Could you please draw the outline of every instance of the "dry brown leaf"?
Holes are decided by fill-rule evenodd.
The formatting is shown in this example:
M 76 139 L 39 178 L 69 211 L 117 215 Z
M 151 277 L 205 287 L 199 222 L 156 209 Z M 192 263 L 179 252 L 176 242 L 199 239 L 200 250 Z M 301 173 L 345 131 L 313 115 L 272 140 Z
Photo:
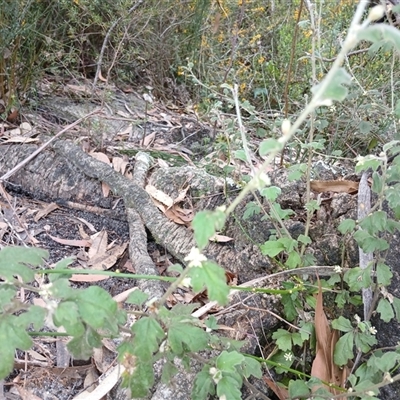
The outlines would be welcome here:
M 178 195 L 173 201 L 174 204 L 176 204 L 183 201 L 185 199 L 187 192 L 189 188 L 189 184 L 187 187 L 180 191 Z
M 99 71 L 99 75 L 98 76 L 99 80 L 101 80 L 102 82 L 106 82 L 109 80 L 105 78 L 102 76 L 102 75 L 101 71 Z
M 1 143 L 1 144 L 14 143 L 29 143 L 36 142 L 39 140 L 36 138 L 31 138 L 19 135 L 16 135 L 12 137 Z
M 173 199 L 168 195 L 160 190 L 159 190 L 152 185 L 147 185 L 145 189 L 148 194 L 154 199 L 158 201 L 168 207 L 168 208 L 172 207 L 173 203 Z
M 55 237 L 51 235 L 49 235 L 50 238 L 56 242 L 61 244 L 76 247 L 91 247 L 91 242 L 88 240 L 82 240 L 64 239 Z
M 132 124 L 130 124 L 130 125 L 121 131 L 117 133 L 118 139 L 121 140 L 128 137 L 132 134 L 133 128 Z
M 50 203 L 43 209 L 38 212 L 34 218 L 34 221 L 37 222 L 42 218 L 46 216 L 52 212 L 53 211 L 59 208 L 57 204 L 55 203 Z
M 108 240 L 108 234 L 106 230 L 102 230 L 102 231 L 96 233 L 92 235 L 91 236 L 92 245 L 89 250 L 88 253 L 90 259 L 91 259 L 97 255 L 105 254 L 107 250 Z
M 72 275 L 69 279 L 70 281 L 75 282 L 89 282 L 94 283 L 92 282 L 97 282 L 109 279 L 109 276 L 103 275 L 89 274 L 91 275 L 76 274 L 72 274 Z
M 166 210 L 165 209 L 164 215 L 170 220 L 180 225 L 187 225 L 187 223 L 181 219 L 181 217 L 171 208 Z
M 72 91 L 77 93 L 81 93 L 89 95 L 92 95 L 92 90 L 88 86 L 82 85 L 76 85 L 68 84 L 67 83 L 66 88 L 71 90 Z
M 223 243 L 228 242 L 233 240 L 233 238 L 227 236 L 216 234 L 209 238 L 210 241 Z
M 289 399 L 289 393 L 287 389 L 278 385 L 276 382 L 266 377 L 263 377 L 263 378 L 265 382 L 271 389 L 279 399 L 280 400 L 285 400 Z
M 319 290 L 317 296 L 315 315 L 315 329 L 317 344 L 317 349 L 315 358 L 312 365 L 311 374 L 312 376 L 333 384 L 337 386 L 343 386 L 347 376 L 347 372 L 343 373 L 340 369 L 334 362 L 334 349 L 339 337 L 339 332 L 330 328 L 329 323 L 323 308 L 323 295 L 320 281 L 318 281 Z M 333 388 L 327 388 L 334 395 L 340 394 L 340 391 Z M 318 390 L 318 386 L 315 386 L 312 391 Z M 345 373 L 346 377 L 343 379 L 344 375 Z
M 87 374 L 84 380 L 84 386 L 89 393 L 94 391 L 97 386 L 99 377 L 94 367 L 91 367 L 87 372 Z M 99 351 L 99 349 L 95 349 L 95 351 Z
M 146 147 L 147 147 L 154 142 L 156 136 L 156 132 L 152 132 L 144 138 L 143 142 L 143 146 Z
M 359 183 L 357 182 L 346 180 L 319 181 L 310 181 L 310 186 L 312 191 L 320 193 L 326 192 L 345 193 L 353 194 L 358 192 Z
M 129 164 L 129 162 L 121 157 L 113 157 L 112 162 L 113 167 L 115 171 L 120 172 L 123 176 L 125 173 L 126 169 Z
M 98 160 L 107 164 L 108 165 L 110 165 L 110 161 L 107 155 L 101 152 L 90 152 L 89 155 Z

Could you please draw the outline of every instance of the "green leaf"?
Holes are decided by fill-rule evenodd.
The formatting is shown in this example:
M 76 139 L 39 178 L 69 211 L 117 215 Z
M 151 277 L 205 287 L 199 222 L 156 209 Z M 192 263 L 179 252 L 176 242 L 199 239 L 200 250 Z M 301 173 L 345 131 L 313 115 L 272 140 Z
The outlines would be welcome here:
M 367 288 L 371 286 L 372 282 L 371 276 L 372 274 L 371 270 L 371 266 L 369 266 L 365 269 L 361 269 L 360 267 L 354 267 L 350 269 L 344 274 L 344 278 L 345 282 L 347 282 L 349 286 L 351 291 L 359 292 L 363 288 Z
M 84 334 L 85 328 L 81 320 L 80 314 L 78 308 L 77 302 L 68 301 L 60 303 L 55 311 L 53 316 L 53 320 L 54 324 L 58 327 L 63 326 L 68 334 L 72 336 L 81 336 Z
M 383 186 L 385 183 L 385 178 L 375 171 L 372 175 L 372 191 L 378 194 L 379 194 L 382 192 Z
M 275 241 L 269 240 L 262 245 L 260 246 L 262 254 L 270 257 L 274 257 L 280 253 L 285 250 L 285 248 L 282 242 L 278 240 L 279 241 Z
M 234 153 L 234 158 L 237 159 L 241 160 L 245 162 L 247 162 L 248 161 L 246 155 L 245 151 L 241 149 L 240 150 L 236 150 Z
M 205 323 L 206 327 L 212 330 L 217 330 L 218 328 L 218 326 L 217 319 L 212 315 L 206 319 L 204 323 Z
M 296 309 L 295 304 L 290 294 L 286 294 L 282 295 L 282 301 L 286 318 L 290 321 L 293 321 L 297 316 L 298 318 L 298 313 Z
M 0 379 L 4 379 L 5 378 L 12 372 L 14 364 L 14 359 L 15 347 L 11 346 L 9 342 L 3 340 L 2 332 L 1 325 L 0 326 L 0 337 L 2 340 L 0 340 L 0 360 L 1 358 L 0 367 Z
M 16 294 L 16 287 L 2 283 L 0 287 L 0 310 L 5 310 L 11 303 Z
M 396 314 L 396 318 L 399 323 L 400 321 L 400 299 L 397 299 L 399 298 L 393 296 L 393 300 L 392 305 L 394 310 Z
M 363 230 L 359 230 L 354 234 L 354 238 L 365 253 L 371 253 L 375 251 L 381 251 L 386 250 L 390 247 L 387 241 L 383 239 L 370 235 L 367 231 Z
M 285 263 L 286 266 L 290 269 L 294 269 L 301 265 L 301 258 L 298 252 L 296 251 L 291 251 L 288 256 L 288 258 Z
M 151 358 L 153 353 L 159 348 L 159 344 L 165 337 L 164 332 L 160 325 L 154 318 L 148 317 L 143 317 L 134 324 L 131 329 L 134 334 L 135 332 L 134 348 L 134 352 L 142 361 L 148 362 Z
M 266 198 L 272 202 L 276 200 L 281 193 L 281 189 L 279 187 L 273 186 L 268 186 L 270 187 L 263 188 L 260 193 L 262 194 L 260 195 Z
M 149 296 L 149 295 L 139 290 L 135 290 L 130 294 L 125 302 L 129 304 L 134 304 L 140 306 L 144 304 L 147 300 Z
M 233 372 L 231 373 L 236 372 L 236 370 L 235 366 L 240 365 L 244 360 L 244 356 L 238 352 L 234 351 L 230 352 L 224 351 L 217 357 L 216 362 L 216 368 L 222 371 L 223 372 L 228 372 L 226 373 Z
M 96 331 L 89 327 L 88 326 L 86 330 L 82 336 L 76 336 L 67 344 L 67 348 L 76 359 L 85 360 L 89 359 L 93 353 L 93 348 L 98 348 L 102 346 L 101 337 Z
M 173 352 L 178 355 L 182 355 L 187 350 L 194 352 L 206 349 L 208 344 L 208 335 L 203 329 L 190 325 L 188 322 L 184 323 L 177 322 L 170 325 L 168 332 L 168 340 L 170 345 Z
M 361 228 L 366 230 L 368 233 L 372 235 L 382 231 L 386 229 L 387 221 L 387 216 L 386 212 L 381 210 L 382 211 L 377 211 L 371 214 L 364 218 L 363 219 L 360 223 Z
M 348 332 L 353 330 L 353 327 L 350 321 L 342 316 L 339 317 L 339 318 L 332 321 L 332 327 L 343 332 Z
M 48 252 L 41 249 L 9 246 L 4 248 L 0 252 L 0 277 L 9 282 L 13 281 L 15 276 L 19 276 L 25 284 L 34 280 L 34 270 L 27 265 L 38 266 L 43 265 L 44 260 L 48 258 Z
M 145 397 L 148 393 L 149 389 L 154 385 L 154 375 L 153 366 L 151 362 L 145 362 L 144 363 L 142 359 L 141 362 L 135 363 L 133 373 L 128 373 L 126 370 L 122 376 L 122 385 L 125 387 L 129 387 L 131 392 L 130 395 L 133 398 L 140 398 Z
M 377 340 L 376 337 L 369 333 L 369 331 L 364 332 L 366 333 L 356 333 L 354 338 L 356 348 L 361 350 L 364 354 L 370 351 L 371 347 L 377 344 Z
M 217 230 L 221 230 L 225 224 L 226 216 L 224 212 L 219 210 L 214 211 L 201 211 L 196 214 L 192 222 L 192 225 L 194 229 L 194 234 L 196 242 L 200 250 L 204 249 L 208 242 L 211 237 L 215 234 Z
M 37 331 L 42 328 L 44 324 L 46 315 L 46 311 L 43 307 L 31 305 L 28 310 L 18 315 L 17 319 L 17 323 L 20 327 L 25 328 L 29 327 L 32 324 Z
M 386 352 L 380 357 L 373 357 L 372 356 L 370 360 L 368 360 L 368 364 L 369 366 L 370 362 L 381 371 L 384 372 L 389 372 L 396 364 L 399 360 L 400 359 L 400 355 L 398 353 L 394 352 Z
M 293 399 L 298 398 L 309 397 L 310 393 L 310 390 L 304 381 L 300 380 L 290 380 L 288 385 L 289 397 Z
M 346 219 L 342 221 L 338 227 L 338 229 L 341 234 L 345 234 L 354 230 L 356 223 L 353 219 Z
M 224 305 L 228 303 L 228 296 L 230 289 L 226 282 L 225 270 L 213 262 L 209 261 L 203 262 L 201 267 L 192 267 L 189 272 L 191 279 L 193 290 L 196 292 L 201 292 L 206 286 L 209 300 L 217 301 L 220 305 Z
M 320 94 L 318 100 L 323 103 L 326 100 L 338 101 L 340 102 L 344 100 L 347 96 L 348 92 L 348 88 L 343 85 L 351 85 L 351 76 L 346 72 L 344 68 L 340 68 L 335 71 L 332 80 L 328 84 L 324 92 Z M 311 89 L 312 93 L 315 95 L 319 90 L 322 84 L 326 83 L 322 82 Z
M 246 204 L 245 211 L 243 215 L 243 219 L 246 220 L 253 216 L 254 215 L 258 215 L 261 211 L 261 207 L 256 203 L 252 201 L 250 201 L 250 202 Z M 266 188 L 262 189 L 265 190 Z
M 291 182 L 301 179 L 307 169 L 307 164 L 303 163 L 301 164 L 297 164 L 293 165 L 288 168 L 288 181 Z
M 362 157 L 357 163 L 355 169 L 356 173 L 361 173 L 359 172 L 365 171 L 371 168 L 374 172 L 375 171 L 381 166 L 382 162 L 377 156 L 373 155 L 367 155 L 369 156 Z
M 282 209 L 279 203 L 274 203 L 271 205 L 271 209 L 270 213 L 272 218 L 277 221 L 280 221 L 288 219 L 289 217 L 290 216 L 294 214 L 294 211 L 290 209 Z
M 388 44 L 394 47 L 395 50 L 400 51 L 400 32 L 394 27 L 387 24 L 375 24 L 367 27 L 359 31 L 357 35 L 360 40 L 367 40 L 379 45 L 379 46 L 383 46 Z
M 273 333 L 272 337 L 275 341 L 276 339 L 276 344 L 280 350 L 284 351 L 288 351 L 292 349 L 292 337 L 291 333 L 287 331 L 282 329 L 279 329 Z
M 259 362 L 253 358 L 245 356 L 242 365 L 242 369 L 244 377 L 249 378 L 251 375 L 259 379 L 262 377 L 262 373 L 261 366 L 260 362 Z
M 270 153 L 274 152 L 278 152 L 282 150 L 283 148 L 283 144 L 277 140 L 272 138 L 269 138 L 263 141 L 262 141 L 259 148 L 259 152 L 260 156 L 264 156 Z
M 348 360 L 353 358 L 353 354 L 354 336 L 353 332 L 348 332 L 340 338 L 336 344 L 334 352 L 334 361 L 336 365 L 341 366 L 347 364 Z
M 376 269 L 377 275 L 377 283 L 384 286 L 389 286 L 391 282 L 391 277 L 392 279 L 393 275 L 390 269 L 390 267 L 385 264 L 381 262 L 378 262 Z
M 116 301 L 112 299 L 109 293 L 97 286 L 92 286 L 81 291 L 77 297 L 77 303 L 81 317 L 88 325 L 95 329 L 100 329 L 100 328 L 108 330 L 112 334 L 118 334 L 119 331 L 118 326 L 120 312 Z
M 387 299 L 381 299 L 378 304 L 376 311 L 380 314 L 381 314 L 381 319 L 385 322 L 389 322 L 394 316 L 393 308 Z
M 240 383 L 232 377 L 230 376 L 223 376 L 219 381 L 217 385 L 217 394 L 220 399 L 221 399 L 223 395 L 225 399 L 234 400 L 241 400 L 241 391 L 239 390 L 241 386 L 241 383 Z
M 206 400 L 209 394 L 211 395 L 215 395 L 215 385 L 209 373 L 210 366 L 206 365 L 201 372 L 197 374 L 195 379 L 194 384 L 192 391 L 192 398 L 198 400 Z
M 312 241 L 310 237 L 308 236 L 306 236 L 302 234 L 300 234 L 297 239 L 298 241 L 299 242 L 305 244 L 305 245 L 313 243 L 312 242 Z
M 361 121 L 358 128 L 361 134 L 368 134 L 371 130 L 372 126 L 370 122 L 366 121 Z

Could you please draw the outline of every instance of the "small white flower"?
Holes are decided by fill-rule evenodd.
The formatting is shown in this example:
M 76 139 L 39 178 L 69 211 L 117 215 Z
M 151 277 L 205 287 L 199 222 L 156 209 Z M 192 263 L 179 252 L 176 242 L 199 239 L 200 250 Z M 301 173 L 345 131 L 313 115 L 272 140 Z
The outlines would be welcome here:
M 360 323 L 361 321 L 361 319 L 356 313 L 354 317 L 357 323 Z
M 182 281 L 180 285 L 181 286 L 186 288 L 190 288 L 191 286 L 191 278 L 189 277 L 185 277 Z
M 372 391 L 367 391 L 366 393 L 367 395 L 373 397 L 371 396 L 375 396 L 375 393 Z
M 369 329 L 369 332 L 373 335 L 375 335 L 377 332 L 376 328 L 373 326 L 372 325 Z
M 207 261 L 207 258 L 202 254 L 198 248 L 192 248 L 190 252 L 185 258 L 184 260 L 189 262 L 188 266 L 191 267 L 200 267 L 202 266 L 202 262 Z
M 288 353 L 290 352 L 284 354 L 284 356 L 285 360 L 288 361 L 292 361 L 293 356 L 292 353 Z
M 334 272 L 337 273 L 341 273 L 342 271 L 342 270 L 341 266 L 337 265 L 334 267 Z
M 368 16 L 369 21 L 375 21 L 380 19 L 384 16 L 385 12 L 385 9 L 383 5 L 377 5 L 371 9 Z
M 283 135 L 287 135 L 289 132 L 291 127 L 291 123 L 290 120 L 286 119 L 284 120 L 283 120 L 281 128 Z

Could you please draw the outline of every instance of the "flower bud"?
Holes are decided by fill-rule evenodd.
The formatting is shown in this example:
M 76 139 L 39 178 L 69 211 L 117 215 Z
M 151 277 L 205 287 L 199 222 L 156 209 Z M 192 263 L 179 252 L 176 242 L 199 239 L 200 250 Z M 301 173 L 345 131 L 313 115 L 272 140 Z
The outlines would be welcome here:
M 385 8 L 382 4 L 374 6 L 369 12 L 368 19 L 370 21 L 375 21 L 381 19 L 385 14 Z

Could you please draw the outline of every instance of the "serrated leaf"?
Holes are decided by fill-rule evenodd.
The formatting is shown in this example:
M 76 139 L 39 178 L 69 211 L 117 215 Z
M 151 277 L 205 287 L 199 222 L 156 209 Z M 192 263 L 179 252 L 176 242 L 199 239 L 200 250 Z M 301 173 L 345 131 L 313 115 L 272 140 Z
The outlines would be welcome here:
M 270 257 L 274 257 L 280 253 L 285 250 L 285 248 L 282 242 L 278 241 L 273 241 L 271 240 L 266 242 L 260 247 L 263 255 L 266 255 Z
M 236 150 L 234 153 L 234 158 L 246 162 L 248 161 L 246 155 L 245 151 L 241 149 L 240 150 Z
M 223 376 L 220 380 L 217 385 L 217 394 L 220 399 L 223 395 L 225 399 L 234 400 L 241 400 L 241 394 L 240 390 L 241 384 L 231 376 Z
M 174 323 L 169 327 L 168 334 L 168 338 L 169 344 L 173 352 L 178 355 L 182 355 L 187 350 L 194 352 L 206 349 L 208 344 L 208 335 L 203 329 L 193 326 L 188 323 Z
M 371 253 L 375 251 L 381 251 L 386 250 L 390 247 L 386 240 L 370 235 L 367 231 L 363 230 L 359 230 L 354 234 L 354 238 L 365 253 Z
M 140 306 L 145 303 L 149 296 L 149 295 L 139 290 L 135 290 L 129 295 L 125 303 L 138 305 Z
M 259 152 L 260 156 L 264 156 L 270 153 L 274 152 L 278 152 L 282 150 L 283 146 L 278 140 L 271 138 L 269 138 L 263 141 L 262 141 L 259 148 Z
M 344 332 L 348 332 L 353 330 L 353 327 L 350 321 L 342 316 L 339 317 L 339 318 L 332 321 L 332 327 L 337 330 Z
M 215 235 L 216 231 L 221 230 L 225 224 L 226 216 L 224 212 L 218 210 L 214 211 L 201 211 L 196 214 L 192 222 L 192 225 L 194 229 L 194 234 L 196 242 L 200 250 L 204 249 L 208 242 L 211 237 Z
M 351 85 L 351 77 L 344 68 L 340 68 L 334 72 L 334 75 L 326 88 L 323 93 L 321 93 L 318 99 L 321 103 L 327 100 L 337 101 L 341 102 L 346 98 L 348 93 L 348 89 L 345 85 Z M 325 82 L 323 82 L 310 89 L 314 95 L 319 91 L 321 86 Z
M 88 326 L 87 328 L 82 336 L 76 336 L 67 344 L 67 348 L 76 359 L 86 360 L 92 356 L 94 348 L 98 348 L 102 346 L 101 337 L 98 333 Z
M 13 247 L 12 246 L 3 248 L 0 252 L 0 277 L 12 283 L 14 276 L 19 276 L 25 284 L 34 280 L 34 272 L 28 265 L 36 266 L 43 265 L 44 260 L 48 258 L 48 252 L 44 250 L 35 248 Z
M 361 228 L 365 230 L 370 234 L 372 235 L 382 231 L 386 229 L 387 221 L 387 215 L 385 211 L 380 210 L 368 215 L 367 217 L 363 218 L 363 219 L 360 223 Z
M 292 338 L 291 334 L 287 331 L 282 329 L 279 329 L 273 333 L 272 337 L 275 341 L 276 339 L 276 344 L 280 350 L 285 351 L 291 350 L 292 348 Z
M 396 318 L 399 323 L 400 321 L 400 299 L 397 299 L 399 298 L 393 296 L 393 300 L 392 305 L 394 310 L 396 314 Z
M 389 372 L 396 364 L 399 360 L 400 356 L 398 353 L 394 352 L 386 352 L 388 353 L 384 353 L 381 357 L 374 357 L 374 366 L 376 366 L 380 371 L 385 372 Z
M 363 288 L 370 287 L 372 283 L 371 274 L 371 265 L 365 269 L 361 269 L 360 267 L 354 267 L 349 270 L 344 274 L 344 278 L 345 282 L 347 282 L 349 286 L 352 291 L 359 291 Z
M 151 362 L 145 362 L 144 363 L 142 359 L 140 363 L 136 363 L 133 373 L 129 374 L 126 370 L 122 377 L 122 385 L 125 387 L 129 387 L 131 392 L 130 395 L 133 398 L 140 398 L 145 397 L 148 393 L 149 389 L 154 385 L 154 375 L 153 366 Z
M 247 202 L 245 209 L 245 211 L 243 215 L 243 219 L 246 220 L 253 216 L 254 215 L 258 215 L 261 211 L 261 207 L 256 203 L 252 201 L 248 203 Z
M 345 234 L 354 230 L 356 224 L 355 220 L 351 219 L 345 219 L 339 224 L 338 229 L 341 234 Z
M 378 343 L 377 342 L 376 337 L 366 332 L 364 333 L 356 333 L 354 337 L 355 344 L 356 348 L 361 350 L 364 354 L 370 351 L 371 347 Z
M 242 363 L 242 369 L 244 377 L 249 378 L 251 375 L 259 379 L 262 377 L 262 373 L 261 366 L 260 362 L 250 357 L 249 357 L 244 356 L 244 360 Z
M 32 324 L 37 331 L 43 327 L 46 315 L 46 312 L 44 308 L 39 306 L 31 305 L 28 310 L 18 315 L 16 324 L 22 328 L 28 328 Z
M 146 362 L 151 360 L 152 355 L 159 347 L 160 342 L 166 337 L 163 330 L 159 323 L 153 318 L 149 317 L 143 317 L 133 325 L 131 329 L 133 333 L 135 333 L 134 349 L 134 353 L 142 360 Z
M 225 271 L 215 263 L 210 261 L 204 261 L 201 267 L 192 267 L 189 273 L 191 279 L 193 290 L 196 292 L 201 292 L 206 286 L 209 300 L 217 301 L 220 305 L 224 305 L 228 303 L 228 296 L 230 289 L 226 282 L 226 278 Z
M 2 284 L 0 287 L 0 311 L 5 309 L 12 301 L 16 294 L 16 287 L 15 287 L 11 285 Z
M 279 187 L 273 186 L 268 186 L 270 187 L 263 188 L 260 193 L 262 194 L 260 195 L 266 198 L 272 202 L 276 200 L 281 193 L 281 189 Z
M 340 338 L 336 344 L 334 352 L 334 363 L 339 366 L 343 366 L 343 365 L 347 364 L 348 360 L 353 358 L 353 354 L 354 336 L 353 332 L 348 332 Z
M 291 251 L 288 256 L 288 258 L 285 263 L 286 266 L 290 269 L 294 269 L 301 265 L 301 258 L 298 252 L 296 251 Z
M 310 390 L 304 381 L 300 380 L 290 380 L 289 382 L 288 389 L 290 398 L 299 398 L 308 397 L 310 393 Z
M 94 329 L 100 329 L 100 328 L 109 330 L 113 334 L 118 334 L 118 324 L 119 320 L 118 316 L 119 312 L 117 302 L 113 300 L 109 293 L 97 286 L 92 286 L 80 292 L 77 298 L 77 302 L 80 314 L 84 322 L 85 322 Z
M 357 35 L 360 40 L 367 40 L 382 46 L 388 44 L 394 47 L 398 51 L 400 51 L 400 32 L 394 27 L 387 24 L 375 24 L 359 31 Z
M 393 308 L 387 299 L 381 299 L 378 304 L 376 311 L 381 315 L 381 319 L 385 322 L 389 322 L 394 316 Z
M 390 269 L 390 267 L 385 264 L 381 262 L 379 262 L 376 267 L 377 279 L 377 283 L 384 286 L 389 286 L 391 282 L 391 277 L 392 279 L 393 275 Z
M 216 368 L 223 372 L 236 372 L 236 370 L 235 366 L 239 365 L 240 364 L 244 361 L 244 356 L 238 352 L 234 351 L 230 352 L 224 351 L 217 357 L 216 362 Z
M 84 334 L 85 328 L 81 320 L 80 314 L 76 302 L 67 301 L 60 303 L 55 311 L 53 316 L 53 320 L 54 324 L 58 327 L 63 326 L 68 334 L 72 336 L 81 336 Z
M 202 371 L 197 374 L 194 383 L 192 391 L 192 398 L 198 400 L 206 400 L 209 394 L 214 396 L 215 392 L 215 385 L 208 371 L 211 366 L 206 366 Z

